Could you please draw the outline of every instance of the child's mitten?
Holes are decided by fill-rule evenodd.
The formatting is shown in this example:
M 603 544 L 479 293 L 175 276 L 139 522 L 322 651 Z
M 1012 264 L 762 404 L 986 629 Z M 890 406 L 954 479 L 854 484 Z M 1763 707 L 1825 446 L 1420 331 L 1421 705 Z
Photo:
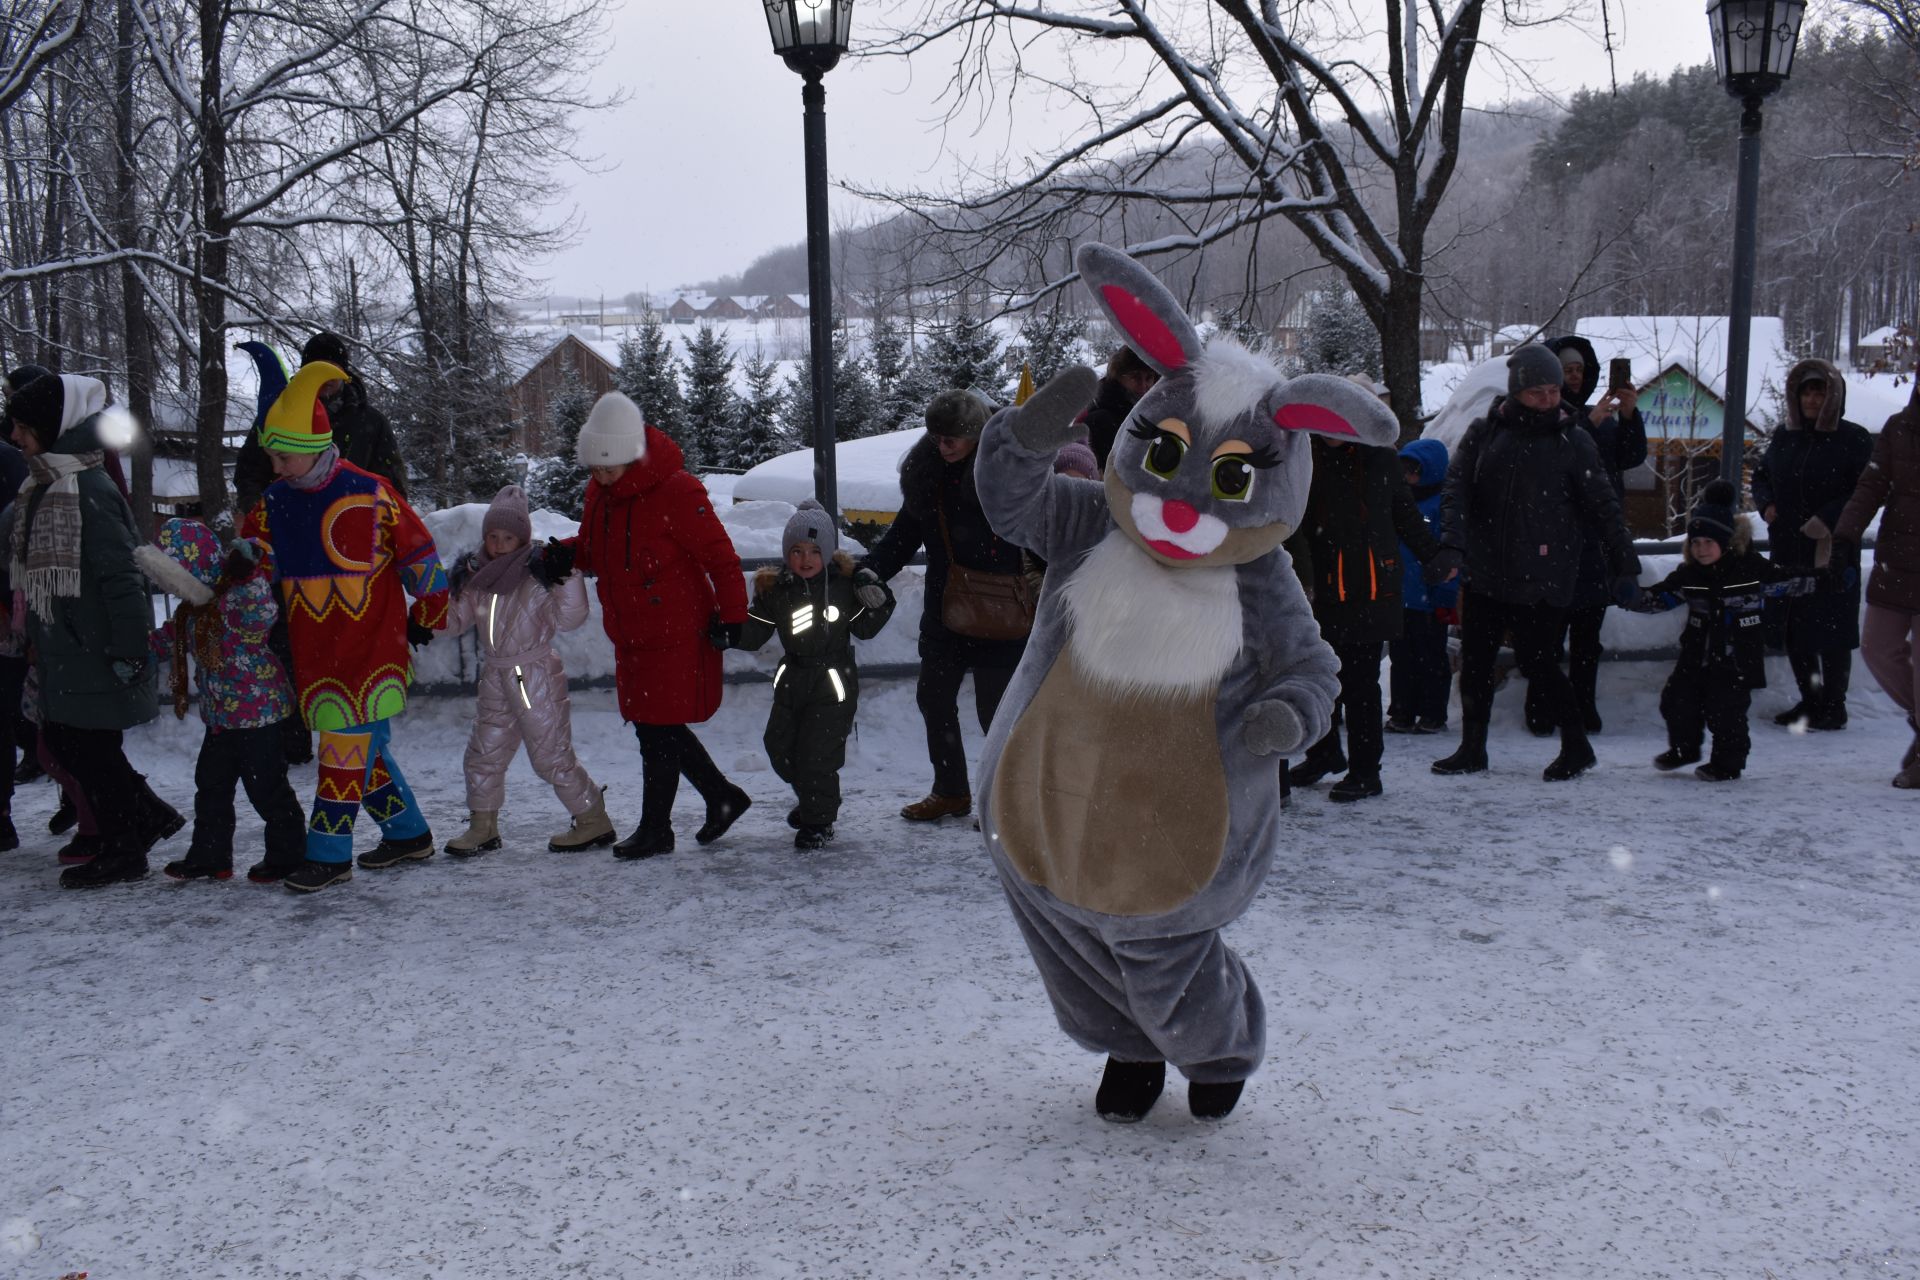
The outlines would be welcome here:
M 886 591 L 878 575 L 870 569 L 862 567 L 856 571 L 853 577 L 855 598 L 865 607 L 871 609 L 879 609 L 886 604 Z
M 1070 366 L 1057 374 L 1015 410 L 1010 426 L 1014 438 L 1025 449 L 1051 454 L 1068 441 L 1085 435 L 1085 426 L 1079 419 L 1096 392 L 1099 377 L 1087 366 Z

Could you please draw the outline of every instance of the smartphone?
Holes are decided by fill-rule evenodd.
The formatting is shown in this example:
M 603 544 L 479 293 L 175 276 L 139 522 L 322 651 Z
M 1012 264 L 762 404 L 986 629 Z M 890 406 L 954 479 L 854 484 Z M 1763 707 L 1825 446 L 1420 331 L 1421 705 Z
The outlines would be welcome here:
M 1609 362 L 1609 375 L 1608 390 L 1612 391 L 1631 387 L 1633 382 L 1631 357 L 1612 357 Z

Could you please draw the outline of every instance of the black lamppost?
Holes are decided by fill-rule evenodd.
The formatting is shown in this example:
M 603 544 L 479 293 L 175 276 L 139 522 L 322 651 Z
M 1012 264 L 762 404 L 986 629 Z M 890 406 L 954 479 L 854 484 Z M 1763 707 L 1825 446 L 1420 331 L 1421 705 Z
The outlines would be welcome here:
M 1806 0 L 1711 0 L 1707 7 L 1717 74 L 1728 93 L 1742 102 L 1736 197 L 1736 211 L 1721 474 L 1737 486 L 1741 485 L 1744 453 L 1752 298 L 1756 261 L 1758 177 L 1763 100 L 1789 79 Z
M 762 0 L 774 48 L 790 69 L 803 76 L 804 142 L 809 281 L 809 306 L 815 464 L 815 497 L 828 511 L 838 517 L 832 374 L 832 317 L 823 75 L 834 67 L 849 45 L 853 0 Z

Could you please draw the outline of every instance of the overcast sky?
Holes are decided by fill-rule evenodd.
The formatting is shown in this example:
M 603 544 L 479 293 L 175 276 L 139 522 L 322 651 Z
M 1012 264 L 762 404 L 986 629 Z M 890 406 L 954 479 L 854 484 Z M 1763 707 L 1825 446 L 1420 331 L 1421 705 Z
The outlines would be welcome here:
M 576 245 L 541 268 L 554 293 L 615 296 L 638 289 L 662 290 L 740 270 L 766 250 L 804 238 L 801 80 L 773 56 L 759 0 L 628 0 L 612 17 L 610 52 L 594 77 L 599 90 L 625 90 L 627 103 L 585 122 L 582 149 L 602 158 L 602 173 L 569 173 L 582 230 Z M 1004 121 L 971 135 L 941 128 L 938 95 L 952 68 L 929 54 L 907 63 L 849 59 L 826 78 L 829 168 L 835 179 L 874 185 L 928 186 L 951 179 L 955 158 L 998 155 L 1009 148 Z M 1607 0 L 1617 48 L 1614 65 L 1622 83 L 1641 70 L 1656 74 L 1710 57 L 1703 0 Z M 1608 67 L 1595 17 L 1586 29 L 1567 26 L 1501 36 L 1489 17 L 1486 35 L 1560 93 L 1608 84 Z M 1477 100 L 1500 100 L 1506 92 L 1496 64 L 1483 53 L 1476 63 Z M 1044 146 L 1047 122 L 1030 111 L 1011 132 L 1016 146 Z M 837 190 L 831 202 L 836 225 L 867 219 L 870 210 Z M 1738 112 L 1729 99 L 1728 144 L 1732 147 Z M 877 7 L 871 0 L 855 10 L 856 27 Z

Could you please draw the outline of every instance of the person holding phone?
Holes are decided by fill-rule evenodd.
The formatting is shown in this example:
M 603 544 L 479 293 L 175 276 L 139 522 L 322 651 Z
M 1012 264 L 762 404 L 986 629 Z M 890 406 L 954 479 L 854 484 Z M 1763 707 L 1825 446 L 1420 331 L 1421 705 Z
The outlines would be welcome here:
M 1563 402 L 1573 407 L 1578 425 L 1590 436 L 1615 497 L 1624 510 L 1624 473 L 1642 464 L 1648 456 L 1648 442 L 1631 375 L 1631 361 L 1622 357 L 1609 362 L 1607 390 L 1595 396 L 1600 377 L 1599 361 L 1591 342 L 1576 334 L 1549 339 L 1545 344 L 1560 359 L 1563 375 Z M 1578 563 L 1574 596 L 1560 634 L 1551 648 L 1556 661 L 1564 651 L 1578 710 L 1588 734 L 1599 733 L 1604 725 L 1597 709 L 1597 675 L 1602 652 L 1600 633 L 1609 603 L 1612 580 L 1600 531 L 1587 529 Z M 1550 736 L 1556 729 L 1539 683 L 1530 677 L 1525 720 L 1536 736 Z

